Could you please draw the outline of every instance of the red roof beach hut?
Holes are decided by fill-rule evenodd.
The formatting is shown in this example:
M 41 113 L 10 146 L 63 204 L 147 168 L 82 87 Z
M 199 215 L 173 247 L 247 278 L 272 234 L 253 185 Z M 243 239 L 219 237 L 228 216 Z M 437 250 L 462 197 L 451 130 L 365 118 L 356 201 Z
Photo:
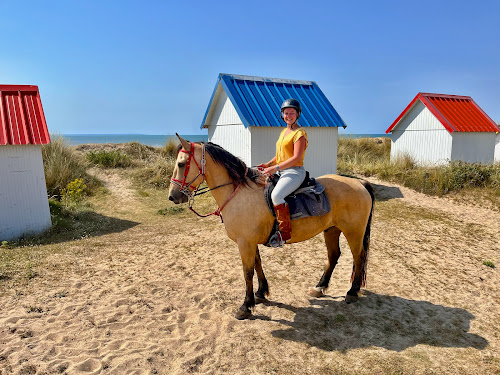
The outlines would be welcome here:
M 386 133 L 391 133 L 391 161 L 403 154 L 411 155 L 419 164 L 443 164 L 449 161 L 459 160 L 469 162 L 492 163 L 494 159 L 495 149 L 495 140 L 500 129 L 488 115 L 468 96 L 461 96 L 425 93 L 418 93 L 417 95 L 386 131 Z
M 50 143 L 50 138 L 43 110 L 38 87 L 30 85 L 0 85 L 0 241 L 16 239 L 28 235 L 38 234 L 50 228 L 51 224 L 41 149 L 42 145 Z

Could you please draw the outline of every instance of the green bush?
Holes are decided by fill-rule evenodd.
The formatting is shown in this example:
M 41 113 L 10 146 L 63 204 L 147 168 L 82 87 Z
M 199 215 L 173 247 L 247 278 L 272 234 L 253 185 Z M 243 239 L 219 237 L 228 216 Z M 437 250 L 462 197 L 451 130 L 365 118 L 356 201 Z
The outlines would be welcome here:
M 90 163 L 106 168 L 124 168 L 128 167 L 132 165 L 131 160 L 128 156 L 118 151 L 108 151 L 100 150 L 98 151 L 90 151 L 87 155 L 87 159 Z
M 61 191 L 66 188 L 70 182 L 80 178 L 84 181 L 87 186 L 87 193 L 91 194 L 103 184 L 94 177 L 89 175 L 86 171 L 88 166 L 85 160 L 81 157 L 71 148 L 66 140 L 61 136 L 51 135 L 51 143 L 42 146 L 42 154 L 47 191 L 48 195 L 57 199 L 61 199 Z

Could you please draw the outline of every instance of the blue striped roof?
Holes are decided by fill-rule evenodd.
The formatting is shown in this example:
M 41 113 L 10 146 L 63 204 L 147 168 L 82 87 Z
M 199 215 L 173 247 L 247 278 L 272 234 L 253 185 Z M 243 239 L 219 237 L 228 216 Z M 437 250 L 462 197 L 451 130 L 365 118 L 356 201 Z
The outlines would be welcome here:
M 346 127 L 345 123 L 320 89 L 316 82 L 237 75 L 225 74 L 220 73 L 202 123 L 201 128 L 207 125 L 206 121 L 213 104 L 215 96 L 220 83 L 236 110 L 245 127 L 252 126 L 283 126 L 284 122 L 280 118 L 280 110 L 282 102 L 289 98 L 296 98 L 302 105 L 302 114 L 298 122 L 301 127 Z

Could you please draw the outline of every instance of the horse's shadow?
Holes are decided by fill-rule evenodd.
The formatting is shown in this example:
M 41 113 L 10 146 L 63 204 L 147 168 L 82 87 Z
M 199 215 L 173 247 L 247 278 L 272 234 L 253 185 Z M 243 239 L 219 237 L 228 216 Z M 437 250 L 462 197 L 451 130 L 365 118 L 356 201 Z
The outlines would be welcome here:
M 374 193 L 376 201 L 387 201 L 391 199 L 398 198 L 402 198 L 404 197 L 401 191 L 398 187 L 384 185 L 372 183 L 370 183 L 374 189 Z
M 464 309 L 436 305 L 426 301 L 418 301 L 364 291 L 358 303 L 346 304 L 341 297 L 328 297 L 310 300 L 311 306 L 302 308 L 270 301 L 266 305 L 289 310 L 295 314 L 293 321 L 281 319 L 275 321 L 290 327 L 271 332 L 274 337 L 304 343 L 328 351 L 345 351 L 350 349 L 372 347 L 381 347 L 389 350 L 398 351 L 421 344 L 444 347 L 451 347 L 484 349 L 488 343 L 483 337 L 468 332 L 473 315 Z M 254 319 L 272 320 L 258 314 Z

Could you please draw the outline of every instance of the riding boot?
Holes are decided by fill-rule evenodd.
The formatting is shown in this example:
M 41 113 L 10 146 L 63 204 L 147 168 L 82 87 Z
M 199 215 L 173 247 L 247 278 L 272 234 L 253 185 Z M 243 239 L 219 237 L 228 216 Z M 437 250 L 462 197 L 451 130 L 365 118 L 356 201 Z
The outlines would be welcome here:
M 274 208 L 276 213 L 276 217 L 279 225 L 279 232 L 280 232 L 283 244 L 291 238 L 291 223 L 289 209 L 288 204 L 284 203 L 274 206 Z

